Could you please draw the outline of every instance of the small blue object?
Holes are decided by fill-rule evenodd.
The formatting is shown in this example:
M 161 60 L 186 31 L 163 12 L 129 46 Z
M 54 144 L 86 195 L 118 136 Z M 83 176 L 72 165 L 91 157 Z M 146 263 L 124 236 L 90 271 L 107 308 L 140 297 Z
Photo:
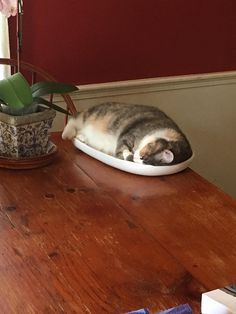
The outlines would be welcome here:
M 146 309 L 141 309 L 134 311 L 126 313 L 128 314 L 150 314 L 149 310 L 145 308 Z
M 179 306 L 163 311 L 156 313 L 158 314 L 193 314 L 193 312 L 189 305 L 188 304 L 184 304 Z

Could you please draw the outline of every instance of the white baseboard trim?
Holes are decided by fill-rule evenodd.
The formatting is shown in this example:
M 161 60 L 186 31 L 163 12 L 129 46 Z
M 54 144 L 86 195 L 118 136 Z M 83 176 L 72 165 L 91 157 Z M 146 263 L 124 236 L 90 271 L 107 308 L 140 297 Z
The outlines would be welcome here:
M 236 71 L 229 71 L 225 72 L 221 72 L 202 74 L 187 75 L 166 77 L 141 79 L 133 80 L 121 81 L 105 83 L 91 84 L 78 86 L 79 90 L 70 95 L 75 103 L 76 101 L 86 99 L 91 99 L 123 95 L 140 94 L 151 93 L 155 92 L 176 90 L 183 89 L 189 89 L 203 87 L 223 85 L 227 85 L 236 84 Z M 55 101 L 58 102 L 62 101 L 59 96 L 55 96 Z

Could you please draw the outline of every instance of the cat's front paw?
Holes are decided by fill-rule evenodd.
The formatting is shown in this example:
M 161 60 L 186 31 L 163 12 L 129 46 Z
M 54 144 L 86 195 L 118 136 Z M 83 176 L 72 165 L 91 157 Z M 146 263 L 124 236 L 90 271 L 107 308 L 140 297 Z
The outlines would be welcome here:
M 139 164 L 143 164 L 143 159 L 140 155 L 138 151 L 135 151 L 133 158 L 133 160 L 134 162 Z
M 127 156 L 125 160 L 128 161 L 132 161 L 133 163 L 133 154 L 131 154 Z
M 133 153 L 131 152 L 127 149 L 124 149 L 122 155 L 123 153 L 123 159 L 127 161 L 133 161 Z

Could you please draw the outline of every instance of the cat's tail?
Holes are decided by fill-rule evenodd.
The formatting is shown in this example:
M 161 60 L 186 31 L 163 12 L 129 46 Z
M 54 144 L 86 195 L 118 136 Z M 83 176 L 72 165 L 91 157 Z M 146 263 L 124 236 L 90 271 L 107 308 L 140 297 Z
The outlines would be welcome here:
M 77 129 L 76 120 L 75 118 L 71 118 L 66 125 L 63 131 L 62 135 L 62 139 L 68 139 L 70 140 L 76 137 L 77 133 Z

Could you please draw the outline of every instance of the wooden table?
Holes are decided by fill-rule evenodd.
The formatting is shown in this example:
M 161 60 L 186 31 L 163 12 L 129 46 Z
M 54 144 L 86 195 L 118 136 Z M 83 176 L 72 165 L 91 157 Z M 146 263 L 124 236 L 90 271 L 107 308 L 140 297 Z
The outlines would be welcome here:
M 214 289 L 236 281 L 236 202 L 190 169 L 176 175 L 161 177 L 142 177 L 122 172 L 100 163 L 74 148 L 70 142 L 62 142 L 59 134 L 53 134 L 54 142 L 59 146 L 59 153 L 53 164 L 35 170 L 0 170 L 0 301 L 0 313 L 68 313 L 117 314 L 148 306 L 153 312 L 188 302 L 196 314 L 200 312 L 200 295 L 202 291 Z

